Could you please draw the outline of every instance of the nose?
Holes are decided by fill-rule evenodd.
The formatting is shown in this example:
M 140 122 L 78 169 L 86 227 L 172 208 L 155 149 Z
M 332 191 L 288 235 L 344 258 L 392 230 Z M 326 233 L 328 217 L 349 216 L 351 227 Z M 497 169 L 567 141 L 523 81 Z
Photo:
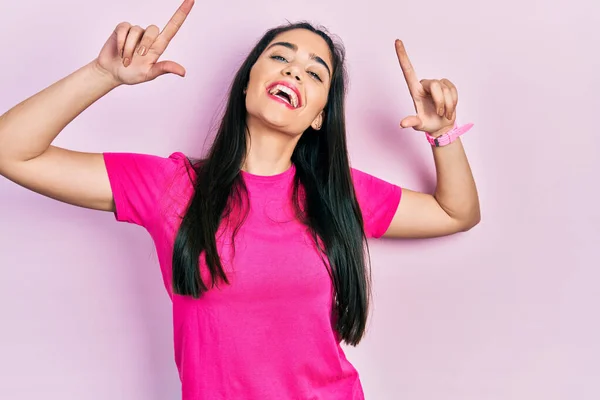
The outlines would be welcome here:
M 302 81 L 301 76 L 297 68 L 298 67 L 292 66 L 291 65 L 289 66 L 283 70 L 284 75 L 291 77 L 294 79 L 298 81 Z

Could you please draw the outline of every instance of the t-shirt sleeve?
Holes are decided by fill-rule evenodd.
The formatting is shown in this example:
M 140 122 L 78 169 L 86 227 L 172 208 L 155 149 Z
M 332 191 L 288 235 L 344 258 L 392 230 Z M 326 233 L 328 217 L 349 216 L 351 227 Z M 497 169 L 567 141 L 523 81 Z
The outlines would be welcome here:
M 379 238 L 386 232 L 389 227 L 398 207 L 402 193 L 401 187 L 361 171 L 353 168 L 351 171 L 357 199 L 363 215 L 366 237 Z
M 177 151 L 166 158 L 153 155 L 130 153 L 103 153 L 105 163 L 113 195 L 115 206 L 115 217 L 117 221 L 133 223 L 147 228 L 153 219 L 158 215 L 161 200 L 176 176 L 189 163 L 186 156 Z

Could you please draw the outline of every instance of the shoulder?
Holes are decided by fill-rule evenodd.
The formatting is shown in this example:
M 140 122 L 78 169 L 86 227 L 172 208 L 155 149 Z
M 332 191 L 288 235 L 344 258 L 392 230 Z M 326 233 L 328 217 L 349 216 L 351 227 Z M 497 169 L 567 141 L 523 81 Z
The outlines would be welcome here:
M 365 190 L 369 191 L 379 189 L 386 189 L 388 190 L 397 189 L 401 188 L 399 186 L 393 183 L 383 179 L 359 169 L 351 168 L 350 170 L 353 183 L 357 191 Z
M 399 205 L 402 194 L 402 188 L 398 185 L 358 169 L 351 168 L 351 172 L 355 194 L 364 218 L 367 237 L 380 237 L 385 232 Z

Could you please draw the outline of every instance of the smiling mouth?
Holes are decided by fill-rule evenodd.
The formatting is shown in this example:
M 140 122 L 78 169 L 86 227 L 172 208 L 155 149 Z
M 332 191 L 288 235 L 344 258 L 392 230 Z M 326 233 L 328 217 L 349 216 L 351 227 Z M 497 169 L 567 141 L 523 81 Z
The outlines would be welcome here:
M 295 109 L 299 107 L 300 105 L 299 97 L 294 90 L 284 85 L 278 84 L 270 88 L 268 91 L 269 94 L 282 100 L 286 103 L 292 108 Z

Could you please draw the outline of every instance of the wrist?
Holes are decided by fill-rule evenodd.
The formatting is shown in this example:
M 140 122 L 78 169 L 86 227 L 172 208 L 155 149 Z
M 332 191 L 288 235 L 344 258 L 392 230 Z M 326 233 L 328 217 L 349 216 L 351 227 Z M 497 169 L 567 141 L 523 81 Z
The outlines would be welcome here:
M 97 59 L 88 64 L 87 67 L 93 79 L 97 79 L 104 88 L 105 86 L 107 90 L 111 90 L 117 87 L 122 85 L 110 72 L 101 67 L 98 63 Z
M 437 138 L 440 137 L 446 133 L 450 132 L 455 126 L 455 124 L 447 126 L 446 126 L 437 131 L 429 133 L 429 135 L 433 137 L 433 138 Z
M 457 140 L 460 136 L 472 128 L 473 124 L 474 123 L 470 123 L 460 126 L 456 123 L 452 126 L 443 128 L 437 131 L 432 134 L 426 132 L 425 135 L 427 139 L 432 146 L 439 147 L 446 146 L 452 143 Z

